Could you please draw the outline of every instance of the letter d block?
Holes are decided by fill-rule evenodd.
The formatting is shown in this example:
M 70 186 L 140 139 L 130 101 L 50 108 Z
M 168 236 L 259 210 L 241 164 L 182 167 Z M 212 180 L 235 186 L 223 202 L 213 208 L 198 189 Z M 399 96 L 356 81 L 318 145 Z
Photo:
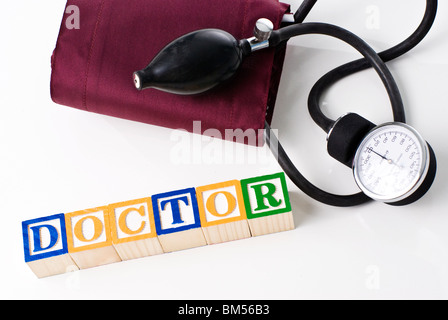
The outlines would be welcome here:
M 113 204 L 108 205 L 110 220 L 113 245 L 120 256 L 122 260 L 126 260 L 164 253 L 157 237 L 152 208 L 151 198 L 140 199 Z
M 152 200 L 155 224 L 158 237 L 164 252 L 169 252 L 202 246 L 207 244 L 202 230 L 199 215 L 195 189 L 193 188 L 186 189 L 159 194 L 152 196 Z
M 113 246 L 110 230 L 108 208 L 108 206 L 79 211 L 66 214 L 65 218 L 67 229 L 67 241 L 69 253 L 80 269 L 84 269 L 121 261 L 119 256 Z
M 240 183 L 238 180 L 225 182 L 196 188 L 199 209 L 201 220 L 202 228 L 208 244 L 213 244 L 252 237 L 248 225 L 246 214 Z
M 68 253 L 66 234 L 65 220 L 63 214 L 58 214 L 50 216 L 21 222 L 22 224 L 25 261 L 38 278 L 41 278 L 73 271 L 80 270 Z
M 245 202 L 247 216 L 251 232 L 253 236 L 279 232 L 294 229 L 294 225 L 284 172 L 270 175 L 241 180 L 242 191 Z

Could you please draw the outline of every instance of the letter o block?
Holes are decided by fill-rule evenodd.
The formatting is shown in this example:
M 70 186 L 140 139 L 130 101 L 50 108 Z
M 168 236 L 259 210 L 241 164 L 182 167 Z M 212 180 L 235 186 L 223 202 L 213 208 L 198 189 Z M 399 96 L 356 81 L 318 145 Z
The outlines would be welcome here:
M 120 261 L 121 259 L 114 248 L 112 242 L 109 221 L 108 206 L 95 208 L 65 214 L 65 218 L 67 229 L 67 240 L 69 253 L 80 269 L 84 269 Z
M 240 183 L 237 179 L 227 182 L 219 183 L 196 188 L 201 223 L 204 234 L 208 244 L 214 244 L 229 241 L 247 238 L 251 237 L 251 235 L 247 221 L 246 213 Z

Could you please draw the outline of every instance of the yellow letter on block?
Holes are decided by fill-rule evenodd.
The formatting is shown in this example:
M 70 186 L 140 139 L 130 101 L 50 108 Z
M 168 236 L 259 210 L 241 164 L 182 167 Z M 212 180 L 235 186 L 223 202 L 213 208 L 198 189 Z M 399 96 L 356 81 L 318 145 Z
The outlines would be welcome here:
M 113 245 L 120 256 L 122 260 L 126 260 L 164 253 L 157 237 L 152 209 L 151 198 L 140 199 L 118 203 L 109 205 L 109 212 Z
M 251 235 L 248 225 L 240 184 L 238 180 L 231 181 L 204 186 L 196 188 L 198 202 L 198 206 L 201 220 L 201 225 L 208 244 L 213 244 L 250 237 Z
M 121 259 L 115 250 L 112 244 L 112 240 L 110 232 L 108 206 L 79 211 L 65 214 L 67 233 L 68 252 L 80 269 L 83 269 L 121 261 Z

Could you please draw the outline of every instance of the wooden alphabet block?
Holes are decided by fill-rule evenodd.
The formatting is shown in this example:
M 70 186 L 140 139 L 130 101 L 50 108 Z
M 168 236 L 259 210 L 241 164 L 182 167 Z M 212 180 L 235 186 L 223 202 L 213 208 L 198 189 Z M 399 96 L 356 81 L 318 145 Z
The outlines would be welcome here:
M 203 231 L 208 244 L 214 244 L 229 241 L 247 238 L 251 237 L 251 235 L 247 221 L 246 213 L 240 183 L 237 179 L 231 181 L 204 186 L 196 188 L 200 216 Z
M 158 239 L 155 227 L 151 198 L 140 199 L 112 204 L 108 205 L 112 238 L 113 245 L 122 260 L 126 260 L 164 253 Z
M 104 206 L 65 214 L 67 230 L 67 241 L 69 254 L 76 263 L 80 269 L 83 269 L 121 261 L 120 257 L 117 253 L 113 246 L 110 230 L 108 207 Z
M 78 270 L 78 267 L 69 255 L 66 236 L 66 231 L 64 213 L 50 216 L 39 218 L 22 222 L 22 226 L 25 261 L 38 278 L 41 278 Z
M 186 189 L 153 195 L 152 200 L 156 231 L 164 252 L 170 252 L 206 245 L 206 241 L 202 231 L 199 215 L 195 189 L 193 188 Z
M 282 172 L 280 173 L 241 180 L 242 190 L 246 208 L 246 212 L 251 232 L 253 236 L 261 235 L 295 229 L 286 183 L 284 172 Z
M 35 219 L 22 222 L 25 261 L 38 277 L 44 277 L 71 271 L 94 267 L 115 262 L 213 244 L 294 229 L 294 223 L 284 173 L 279 173 L 239 181 L 235 180 L 194 188 L 190 188 L 157 194 L 150 197 L 106 205 L 101 207 Z

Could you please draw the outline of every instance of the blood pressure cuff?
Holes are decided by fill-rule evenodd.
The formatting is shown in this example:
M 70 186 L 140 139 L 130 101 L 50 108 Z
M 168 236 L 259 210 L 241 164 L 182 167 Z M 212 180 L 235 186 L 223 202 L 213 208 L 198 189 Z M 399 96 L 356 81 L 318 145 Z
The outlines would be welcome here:
M 270 122 L 278 89 L 285 51 L 285 46 L 275 49 L 262 50 L 246 58 L 237 74 L 226 83 L 200 95 L 188 96 L 176 95 L 152 89 L 138 91 L 133 84 L 133 72 L 144 68 L 160 50 L 173 40 L 189 32 L 205 28 L 217 28 L 229 32 L 237 39 L 251 38 L 257 18 L 269 18 L 277 29 L 280 25 L 283 15 L 289 11 L 289 6 L 274 0 L 136 0 L 129 1 L 117 0 L 68 0 L 55 49 L 52 58 L 51 95 L 53 101 L 59 104 L 110 116 L 171 128 L 198 132 L 198 122 L 194 128 L 195 121 L 200 121 L 200 134 L 209 129 L 218 129 L 223 139 L 230 131 L 229 139 L 254 144 L 250 139 L 239 140 L 249 131 L 262 132 L 265 120 Z

